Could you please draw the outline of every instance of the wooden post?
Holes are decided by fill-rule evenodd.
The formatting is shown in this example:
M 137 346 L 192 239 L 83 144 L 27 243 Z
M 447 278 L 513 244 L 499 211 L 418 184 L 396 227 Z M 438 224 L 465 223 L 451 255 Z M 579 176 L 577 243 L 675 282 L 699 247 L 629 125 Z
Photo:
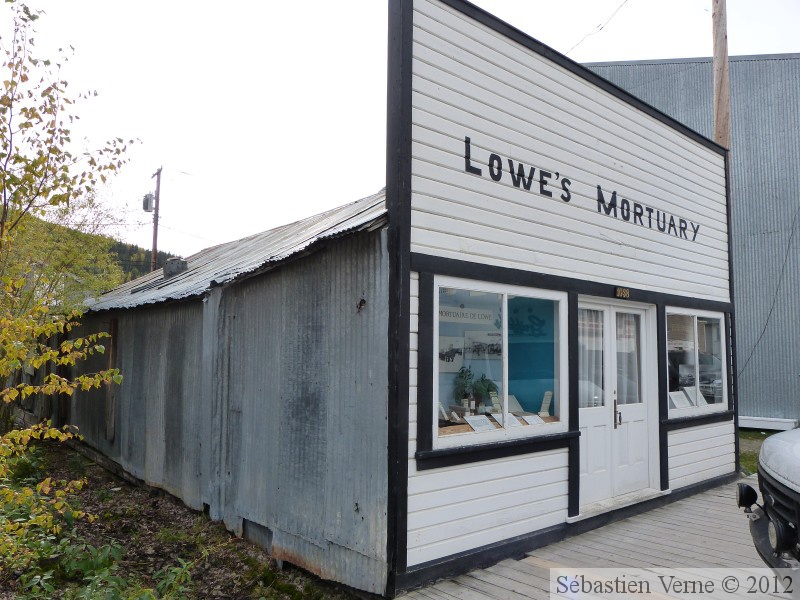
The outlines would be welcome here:
M 157 181 L 155 195 L 153 234 L 153 238 L 151 262 L 151 272 L 156 270 L 157 266 L 157 247 L 158 227 L 159 211 L 160 189 L 160 183 L 162 168 L 164 167 L 160 167 L 152 177 L 156 177 Z
M 713 42 L 713 84 L 714 106 L 714 141 L 725 148 L 730 149 L 731 136 L 730 127 L 730 88 L 728 64 L 727 31 L 726 0 L 712 0 Z

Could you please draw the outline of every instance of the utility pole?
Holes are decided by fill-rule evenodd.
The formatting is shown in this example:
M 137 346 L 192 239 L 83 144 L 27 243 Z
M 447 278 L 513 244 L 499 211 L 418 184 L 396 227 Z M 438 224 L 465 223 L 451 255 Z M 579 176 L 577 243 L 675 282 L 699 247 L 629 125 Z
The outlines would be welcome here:
M 713 44 L 713 84 L 714 106 L 714 142 L 729 150 L 731 145 L 730 116 L 730 90 L 727 33 L 726 0 L 712 0 Z
M 153 238 L 151 264 L 151 272 L 156 270 L 157 262 L 157 247 L 158 227 L 159 211 L 160 189 L 161 172 L 163 167 L 160 167 L 152 177 L 155 177 L 157 181 L 156 185 L 153 224 Z

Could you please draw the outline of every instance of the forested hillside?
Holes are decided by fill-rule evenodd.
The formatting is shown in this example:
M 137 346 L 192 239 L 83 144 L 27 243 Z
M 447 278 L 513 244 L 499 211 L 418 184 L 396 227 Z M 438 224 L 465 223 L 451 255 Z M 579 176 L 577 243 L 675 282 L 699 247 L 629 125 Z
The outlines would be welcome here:
M 150 272 L 152 250 L 142 248 L 136 245 L 115 241 L 111 246 L 110 251 L 116 258 L 117 261 L 124 273 L 124 280 L 127 281 L 137 278 Z M 176 255 L 166 252 L 158 251 L 157 256 L 157 268 L 161 268 L 167 259 Z

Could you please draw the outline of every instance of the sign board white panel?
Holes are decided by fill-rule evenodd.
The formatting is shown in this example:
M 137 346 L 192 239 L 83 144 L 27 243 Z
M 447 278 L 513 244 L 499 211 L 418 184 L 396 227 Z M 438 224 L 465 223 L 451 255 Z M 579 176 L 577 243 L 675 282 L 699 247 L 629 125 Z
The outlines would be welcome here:
M 413 252 L 718 301 L 730 301 L 725 166 L 723 154 L 567 69 L 437 0 L 414 0 L 412 102 L 412 179 L 411 248 Z

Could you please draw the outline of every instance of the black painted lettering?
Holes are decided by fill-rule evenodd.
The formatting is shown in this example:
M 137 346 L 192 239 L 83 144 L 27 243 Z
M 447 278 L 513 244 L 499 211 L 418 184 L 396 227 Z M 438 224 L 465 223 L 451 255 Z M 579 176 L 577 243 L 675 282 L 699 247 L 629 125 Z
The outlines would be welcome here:
M 568 178 L 563 178 L 561 184 L 563 192 L 560 198 L 565 202 L 569 202 L 571 199 L 571 193 L 569 189 L 571 182 Z
M 643 206 L 638 203 L 634 202 L 633 207 L 633 218 L 634 224 L 638 223 L 639 225 L 643 225 L 642 214 L 643 216 Z
M 482 171 L 480 168 L 476 167 L 471 164 L 471 141 L 469 137 L 465 137 L 465 168 L 466 172 L 481 176 Z
M 605 214 L 610 216 L 613 210 L 613 216 L 617 218 L 617 196 L 616 191 L 612 192 L 611 198 L 608 203 L 606 203 L 601 186 L 597 185 L 597 212 L 604 212 Z
M 502 177 L 502 160 L 500 156 L 496 154 L 492 153 L 489 158 L 489 164 L 488 162 L 491 178 L 495 181 L 500 181 Z
M 676 236 L 678 236 L 678 232 L 676 227 L 675 222 L 674 216 L 670 215 L 670 219 L 669 223 L 668 234 L 672 235 L 672 231 L 674 231 Z
M 645 206 L 644 208 L 645 210 L 648 214 L 648 228 L 652 228 L 652 216 L 653 210 L 651 207 Z
M 688 239 L 686 232 L 687 228 L 687 223 L 685 219 L 681 218 L 679 220 L 679 226 L 678 228 L 680 233 L 680 237 L 685 238 L 683 239 Z
M 512 180 L 513 185 L 518 188 L 522 185 L 526 191 L 530 191 L 535 170 L 535 167 L 531 167 L 526 179 L 525 172 L 525 165 L 521 163 L 518 164 L 515 172 L 514 164 L 512 160 L 508 159 L 509 170 Z
M 549 180 L 552 176 L 551 172 L 544 171 L 540 169 L 539 172 L 539 188 L 540 194 L 548 197 L 552 197 L 552 192 L 547 189 L 548 184 Z
M 630 203 L 628 200 L 623 198 L 620 202 L 620 212 L 621 216 L 624 221 L 630 221 Z
M 667 228 L 667 223 L 666 214 L 656 210 L 657 229 L 661 232 L 665 232 Z M 663 224 L 662 226 L 661 218 L 663 215 Z
M 693 236 L 692 241 L 695 241 L 698 233 L 699 231 L 700 226 L 693 223 L 690 223 L 691 226 L 693 230 Z

